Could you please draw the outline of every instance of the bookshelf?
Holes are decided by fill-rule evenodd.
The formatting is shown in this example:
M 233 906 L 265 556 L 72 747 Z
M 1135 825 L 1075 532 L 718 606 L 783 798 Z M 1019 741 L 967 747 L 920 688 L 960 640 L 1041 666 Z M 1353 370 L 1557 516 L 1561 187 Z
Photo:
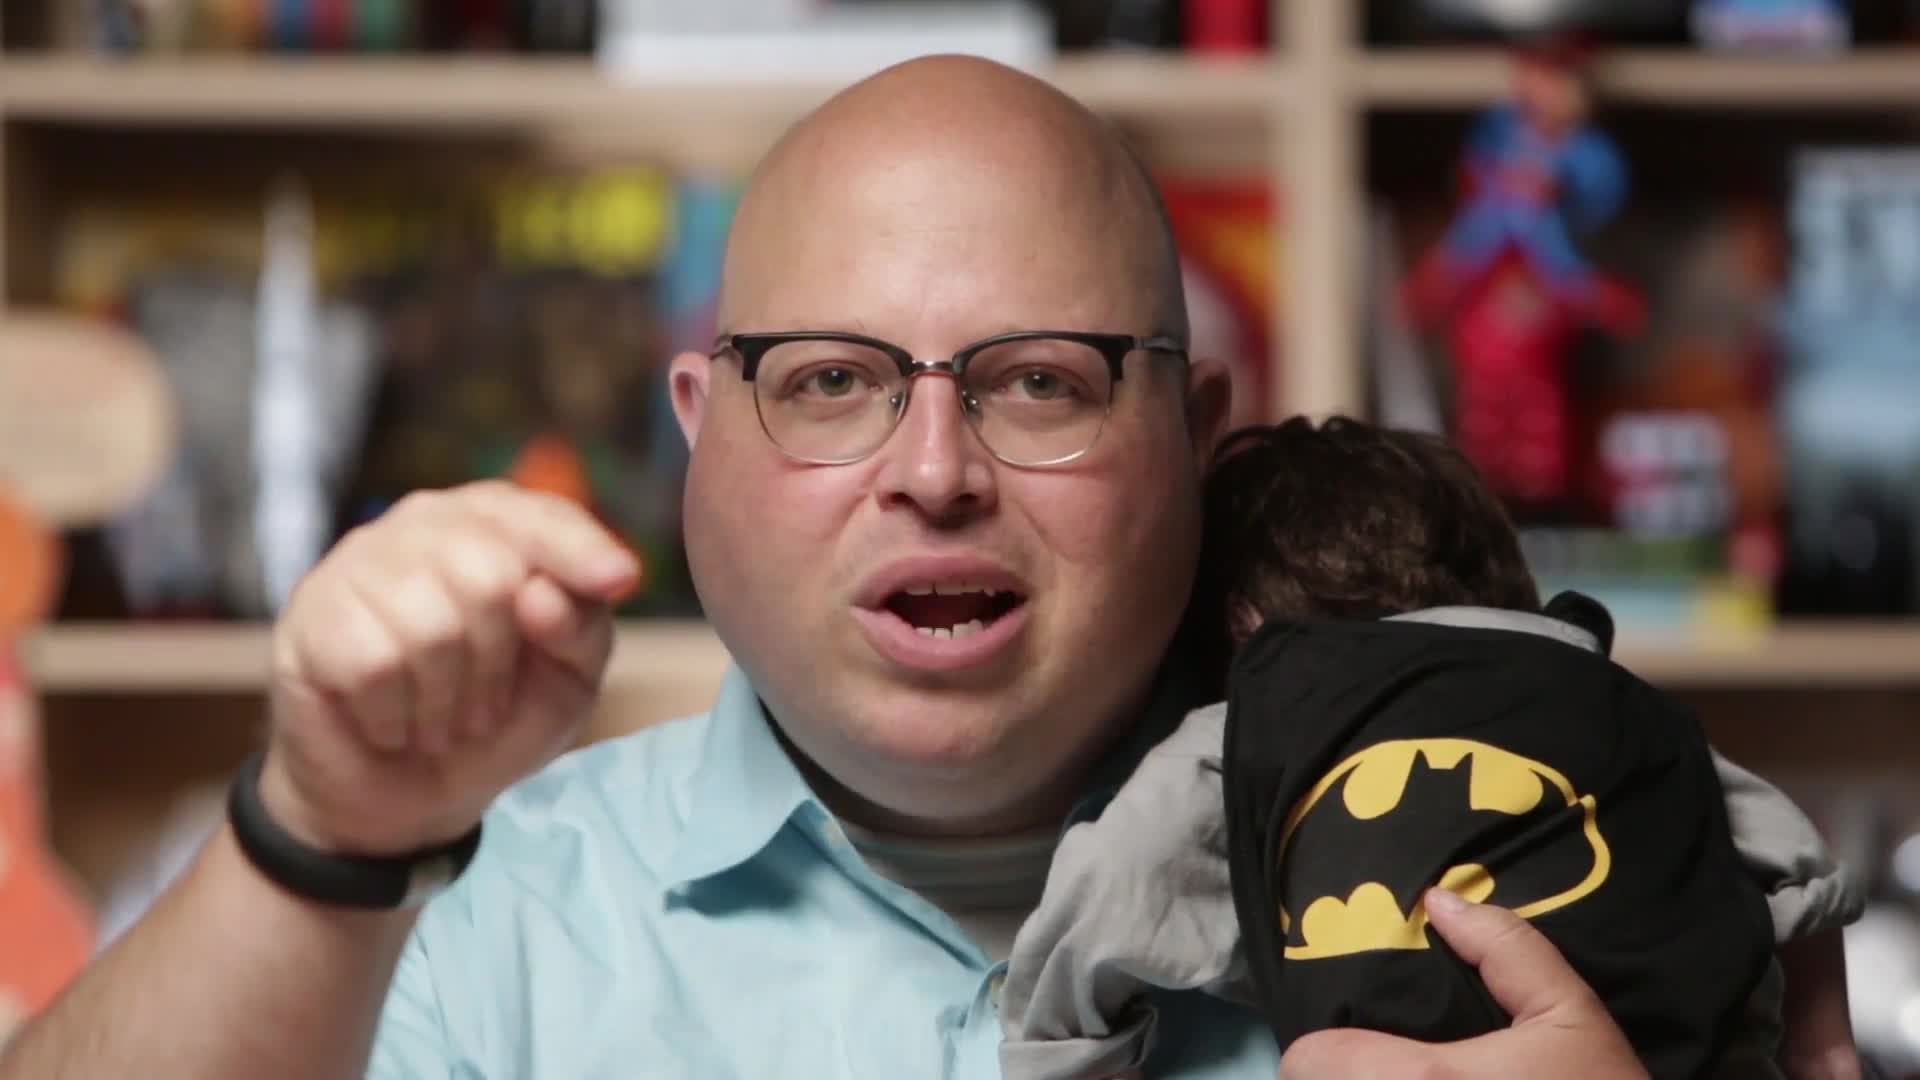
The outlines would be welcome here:
M 0 302 L 30 303 L 46 297 L 50 261 L 43 212 L 73 179 L 118 179 L 117 140 L 213 146 L 250 166 L 290 153 L 353 162 L 369 135 L 430 155 L 477 140 L 505 140 L 516 146 L 642 148 L 733 168 L 749 162 L 784 125 L 835 89 L 818 81 L 765 79 L 729 84 L 611 79 L 585 60 L 513 57 L 356 58 L 208 56 L 114 62 L 39 51 L 30 37 L 0 50 Z M 1294 413 L 1365 412 L 1359 231 L 1366 214 L 1366 179 L 1379 115 L 1464 113 L 1496 99 L 1506 86 L 1503 57 L 1485 49 L 1380 49 L 1363 46 L 1355 3 L 1274 0 L 1279 44 L 1270 55 L 1226 57 L 1138 53 L 1065 57 L 1041 74 L 1126 127 L 1157 162 L 1203 168 L 1218 164 L 1263 169 L 1284 194 L 1286 232 L 1274 274 L 1286 291 L 1275 336 L 1281 355 L 1272 406 Z M 60 732 L 53 740 L 55 822 L 72 821 L 62 845 L 79 851 L 98 801 L 121 799 L 86 770 L 109 773 L 129 758 L 121 740 L 210 740 L 179 780 L 212 775 L 237 745 L 215 717 L 259 718 L 268 639 L 262 626 L 64 624 L 36 635 L 25 654 Z M 1623 640 L 1618 655 L 1645 678 L 1697 697 L 1717 740 L 1761 731 L 1745 744 L 1748 758 L 1786 760 L 1800 752 L 1808 725 L 1854 724 L 1861 736 L 1840 753 L 1848 769 L 1920 761 L 1920 731 L 1906 722 L 1920 711 L 1920 622 L 1788 623 L 1753 638 Z M 1610 54 L 1598 76 L 1609 99 L 1638 109 L 1805 114 L 1814 119 L 1909 109 L 1920 117 L 1920 52 L 1878 49 L 1831 59 L 1735 59 L 1656 49 Z M 725 669 L 725 652 L 703 624 L 632 622 L 620 628 L 602 733 L 698 709 Z M 7 0 L 9 31 L 41 25 L 59 0 Z M 108 853 L 82 857 L 91 878 L 115 865 Z M 136 823 L 142 811 L 116 802 L 121 818 Z
M 475 56 L 408 58 L 194 56 L 130 60 L 77 57 L 19 46 L 0 54 L 0 188 L 8 213 L 0 221 L 0 275 L 1 299 L 32 299 L 41 274 L 34 206 L 52 181 L 38 135 L 66 130 L 305 132 L 317 139 L 376 130 L 456 137 L 477 133 L 578 133 L 616 120 L 665 124 L 673 141 L 710 141 L 723 157 L 748 159 L 784 124 L 833 91 L 831 84 L 764 79 L 728 84 L 610 78 L 584 59 Z M 1283 44 L 1268 56 L 1198 56 L 1140 53 L 1064 57 L 1042 74 L 1092 107 L 1142 131 L 1148 145 L 1180 148 L 1179 132 L 1198 129 L 1204 143 L 1238 142 L 1227 156 L 1264 161 L 1287 193 L 1289 229 L 1278 277 L 1291 284 L 1279 337 L 1284 355 L 1274 406 L 1309 413 L 1364 410 L 1351 227 L 1362 218 L 1366 117 L 1377 111 L 1462 111 L 1493 101 L 1504 91 L 1504 61 L 1490 49 L 1364 48 L 1351 5 L 1275 2 Z M 1647 107 L 1815 112 L 1920 107 L 1920 57 L 1908 50 L 1880 47 L 1829 59 L 1716 57 L 1678 50 L 1638 49 L 1609 54 L 1597 75 L 1609 99 Z M 227 658 L 226 638 L 184 629 L 175 642 L 181 657 L 205 646 Z M 113 645 L 105 630 L 80 628 L 59 649 Z M 1703 670 L 1773 678 L 1771 665 L 1730 668 L 1720 660 L 1702 660 Z M 85 690 L 87 668 L 55 666 L 61 687 Z M 1787 629 L 1782 640 L 1802 643 L 1841 631 L 1816 626 Z M 202 671 L 219 685 L 228 662 L 214 659 Z M 1816 677 L 1818 664 L 1794 663 L 1784 670 Z M 1682 649 L 1681 656 L 1717 656 L 1712 650 Z M 1681 659 L 1673 670 L 1684 679 L 1693 661 Z

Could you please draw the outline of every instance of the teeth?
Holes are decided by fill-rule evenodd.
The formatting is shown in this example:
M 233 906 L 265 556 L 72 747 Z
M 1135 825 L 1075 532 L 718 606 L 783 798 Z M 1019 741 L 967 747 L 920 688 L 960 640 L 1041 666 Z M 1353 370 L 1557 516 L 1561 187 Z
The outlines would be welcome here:
M 951 633 L 953 637 L 962 637 L 984 629 L 984 622 L 978 619 L 954 626 Z
M 930 637 L 934 635 L 934 628 L 922 626 L 914 628 L 920 635 Z
M 932 636 L 938 639 L 949 639 L 955 636 L 953 628 L 935 628 L 932 632 Z
M 925 595 L 932 593 L 939 595 L 958 595 L 978 593 L 990 596 L 996 595 L 997 591 L 982 584 L 970 582 L 937 582 L 930 585 L 918 585 L 909 587 L 906 591 L 909 595 Z

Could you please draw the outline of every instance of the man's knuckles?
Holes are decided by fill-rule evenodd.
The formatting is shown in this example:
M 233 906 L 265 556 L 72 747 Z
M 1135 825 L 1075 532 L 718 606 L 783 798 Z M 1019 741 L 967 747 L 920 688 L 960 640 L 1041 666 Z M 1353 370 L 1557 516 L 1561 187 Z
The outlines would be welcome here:
M 464 638 L 464 614 L 449 589 L 432 567 L 423 566 L 402 574 L 390 581 L 373 580 L 362 585 L 362 594 L 370 605 L 376 607 L 389 623 L 405 648 L 433 650 L 460 644 Z
M 361 688 L 405 678 L 407 667 L 406 655 L 391 631 L 372 610 L 349 594 L 335 594 L 329 603 L 315 602 L 282 620 L 279 633 L 292 654 L 282 668 L 292 676 L 337 693 L 350 693 Z
M 509 545 L 469 534 L 448 537 L 441 550 L 440 569 L 446 581 L 467 608 L 503 609 L 512 603 L 515 594 L 527 581 L 529 569 L 524 560 Z
M 459 503 L 455 493 L 445 489 L 418 489 L 405 494 L 380 518 L 368 524 L 367 528 L 377 530 L 383 525 L 391 525 L 397 523 L 413 523 L 421 519 L 437 518 Z
M 559 495 L 520 487 L 508 481 L 495 478 L 476 481 L 452 490 L 450 494 L 459 501 L 492 511 L 534 515 L 542 517 L 553 516 L 590 520 L 578 504 Z

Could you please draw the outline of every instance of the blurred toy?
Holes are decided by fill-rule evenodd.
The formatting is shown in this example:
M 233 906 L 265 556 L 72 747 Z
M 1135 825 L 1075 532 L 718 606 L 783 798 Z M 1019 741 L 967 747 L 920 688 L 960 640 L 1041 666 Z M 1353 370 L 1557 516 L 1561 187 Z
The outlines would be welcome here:
M 171 435 L 170 412 L 152 358 L 129 336 L 79 320 L 45 315 L 4 314 L 0 316 L 0 1043 L 22 1021 L 47 1005 L 87 964 L 94 942 L 93 912 L 47 845 L 38 712 L 20 660 L 20 642 L 55 606 L 63 566 L 55 526 L 97 524 L 157 476 Z
M 75 885 L 47 848 L 37 710 L 17 657 L 19 637 L 50 610 L 58 576 L 58 546 L 18 499 L 0 491 L 0 656 L 0 1044 L 24 1020 L 46 1006 L 84 966 L 92 951 L 92 916 Z
M 128 333 L 82 319 L 15 312 L 0 315 L 0 486 L 7 486 L 50 527 L 71 527 L 101 522 L 148 490 L 164 469 L 176 437 L 176 414 L 169 391 L 146 346 Z
M 1715 49 L 1809 51 L 1838 49 L 1846 46 L 1851 36 L 1850 18 L 1845 0 L 1695 0 L 1690 15 L 1693 34 L 1701 43 Z
M 251 412 L 252 540 L 260 578 L 257 590 L 229 587 L 229 601 L 259 598 L 241 611 L 250 615 L 277 614 L 333 541 L 334 509 L 345 474 L 362 443 L 376 380 L 370 317 L 355 306 L 325 301 L 316 282 L 314 214 L 311 197 L 302 183 L 287 180 L 268 197 L 263 232 L 263 261 L 256 294 Z
M 1269 22 L 1273 6 L 1268 0 L 1187 0 L 1182 6 L 1184 47 L 1189 51 L 1199 53 L 1246 53 L 1266 48 L 1270 42 Z
M 1628 179 L 1619 151 L 1608 137 L 1587 123 L 1592 101 L 1585 79 L 1585 48 L 1568 40 L 1519 50 L 1514 63 L 1513 100 L 1485 114 L 1469 142 L 1464 168 L 1465 200 L 1441 242 L 1414 269 L 1403 298 L 1411 318 L 1424 325 L 1447 321 L 1455 373 L 1455 439 L 1501 494 L 1517 502 L 1552 504 L 1567 498 L 1571 481 L 1567 354 L 1579 329 L 1593 325 L 1624 337 L 1639 333 L 1645 321 L 1645 304 L 1635 289 L 1595 271 L 1572 241 L 1612 219 L 1624 201 Z

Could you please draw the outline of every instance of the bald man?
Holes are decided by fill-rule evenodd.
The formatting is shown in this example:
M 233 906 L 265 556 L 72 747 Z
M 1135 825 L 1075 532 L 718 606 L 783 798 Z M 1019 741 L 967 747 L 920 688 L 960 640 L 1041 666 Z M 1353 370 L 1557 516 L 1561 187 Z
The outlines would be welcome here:
M 686 533 L 701 601 L 735 661 L 711 712 L 564 756 L 592 702 L 610 649 L 609 606 L 639 571 L 612 539 L 573 506 L 494 483 L 415 496 L 343 541 L 302 584 L 275 629 L 270 745 L 234 786 L 231 819 L 182 882 L 6 1058 L 3 1077 L 574 1079 L 590 1077 L 996 1077 L 999 975 L 1014 929 L 1036 901 L 1062 823 L 1093 813 L 1151 736 L 1185 706 L 1177 665 L 1162 666 L 1196 570 L 1201 474 L 1228 409 L 1222 370 L 1190 357 L 1173 243 L 1143 170 L 1086 110 L 1036 80 L 981 62 L 938 58 L 891 69 L 844 92 L 788 133 L 754 176 L 728 249 L 718 343 L 672 361 L 671 398 L 691 446 Z M 1595 1076 L 1641 1076 L 1617 1031 L 1538 935 L 1503 912 L 1434 903 L 1433 919 L 1517 1018 L 1511 1031 L 1443 1049 L 1348 1032 L 1315 1036 L 1290 1048 L 1286 1076 L 1542 1074 L 1577 1059 Z M 1163 1000 L 1152 1077 L 1272 1079 L 1283 1066 L 1256 1017 L 1204 996 Z M 465 872 L 423 911 L 416 898 L 451 868 Z

